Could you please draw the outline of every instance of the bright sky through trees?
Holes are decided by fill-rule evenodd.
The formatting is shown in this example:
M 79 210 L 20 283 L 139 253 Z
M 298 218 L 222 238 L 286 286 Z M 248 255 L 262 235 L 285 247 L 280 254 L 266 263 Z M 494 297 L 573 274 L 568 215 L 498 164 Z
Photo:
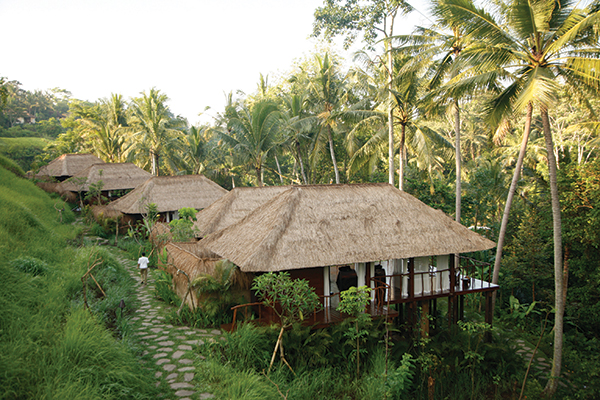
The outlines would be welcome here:
M 26 90 L 42 90 L 57 87 L 71 91 L 74 98 L 92 101 L 118 93 L 127 99 L 155 87 L 169 96 L 171 111 L 187 118 L 192 123 L 212 121 L 211 116 L 224 110 L 226 92 L 240 90 L 250 94 L 256 90 L 260 72 L 274 81 L 277 75 L 290 69 L 294 60 L 310 53 L 319 42 L 315 39 L 309 39 L 312 29 L 314 10 L 323 4 L 322 0 L 23 0 L 0 0 L 0 37 L 4 38 L 0 75 L 21 82 Z M 421 17 L 416 13 L 412 17 L 396 25 L 407 34 Z M 423 13 L 426 9 L 423 0 L 411 0 L 412 4 Z M 201 118 L 197 116 L 207 105 L 212 108 Z

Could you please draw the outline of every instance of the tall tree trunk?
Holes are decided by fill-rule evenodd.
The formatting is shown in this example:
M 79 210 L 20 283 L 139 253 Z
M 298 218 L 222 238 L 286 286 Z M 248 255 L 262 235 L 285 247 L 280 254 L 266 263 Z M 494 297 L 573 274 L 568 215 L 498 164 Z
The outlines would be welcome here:
M 388 80 L 388 142 L 389 150 L 388 148 L 389 166 L 389 184 L 394 185 L 395 181 L 394 160 L 394 132 L 393 109 L 393 96 L 392 92 L 393 88 L 393 57 L 391 49 L 391 42 L 386 41 L 387 60 Z M 400 180 L 402 180 L 402 176 L 400 176 Z
M 296 141 L 296 145 L 297 155 L 300 165 L 301 173 L 303 180 L 304 184 L 307 185 L 308 183 L 308 181 L 305 173 L 303 161 L 300 150 L 300 145 L 299 141 Z
M 339 173 L 336 159 L 333 144 L 333 140 L 331 132 L 331 128 L 327 127 L 328 136 L 330 151 L 331 157 L 333 164 L 335 174 L 336 184 L 340 183 Z
M 262 187 L 263 186 L 262 173 L 262 169 L 259 165 L 258 167 L 255 167 L 256 177 L 257 175 L 257 181 L 258 187 Z
M 461 185 L 461 158 L 460 135 L 460 112 L 459 105 L 457 99 L 454 102 L 454 112 L 455 124 L 454 128 L 455 132 L 455 147 L 456 169 L 456 190 L 455 213 L 455 218 L 456 222 L 461 223 L 461 192 L 462 194 Z
M 159 176 L 159 172 L 158 159 L 159 157 L 157 153 L 154 149 L 150 149 L 151 165 L 151 174 L 155 176 Z
M 399 190 L 403 191 L 403 185 L 404 167 L 406 163 L 405 156 L 406 155 L 405 148 L 405 129 L 406 127 L 403 123 L 401 126 L 401 134 L 399 148 L 399 184 L 398 186 Z
M 548 156 L 549 177 L 552 205 L 553 227 L 554 261 L 555 295 L 555 307 L 554 344 L 553 360 L 551 376 L 544 389 L 544 394 L 548 397 L 552 397 L 556 391 L 561 371 L 563 340 L 563 320 L 566 296 L 566 289 L 563 285 L 562 250 L 561 214 L 557 178 L 557 165 L 554 153 L 554 148 L 547 108 L 542 106 L 541 113 L 545 143 Z
M 521 146 L 507 198 L 502 219 L 497 245 L 497 250 L 493 272 L 492 283 L 498 284 L 501 259 L 510 211 L 514 195 L 521 172 L 530 133 L 533 109 L 532 103 L 529 103 L 527 107 L 527 111 L 525 124 Z M 492 301 L 492 313 L 495 308 L 496 295 L 496 291 L 494 291 Z
M 283 177 L 281 170 L 281 168 L 277 157 L 275 154 L 275 159 L 278 172 L 281 184 L 285 183 L 284 182 Z

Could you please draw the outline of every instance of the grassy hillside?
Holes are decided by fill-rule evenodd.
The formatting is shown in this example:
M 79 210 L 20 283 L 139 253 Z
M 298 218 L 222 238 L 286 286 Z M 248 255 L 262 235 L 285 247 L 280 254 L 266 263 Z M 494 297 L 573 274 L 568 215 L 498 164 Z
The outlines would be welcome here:
M 73 230 L 69 223 L 74 222 L 74 217 L 68 206 L 60 199 L 51 199 L 47 193 L 37 187 L 27 180 L 18 177 L 4 168 L 0 168 L 0 235 L 3 239 L 0 243 L 0 254 L 4 255 L 4 259 L 11 259 L 23 255 L 28 255 L 54 262 L 61 252 L 67 234 Z M 60 224 L 59 212 L 54 208 L 65 209 L 63 216 L 64 224 Z
M 53 199 L 30 182 L 0 168 L 0 286 L 0 399 L 140 399 L 155 398 L 156 390 L 129 347 L 127 337 L 119 327 L 123 320 L 115 320 L 115 309 L 121 297 L 129 304 L 135 303 L 129 294 L 133 292 L 128 274 L 107 250 L 94 247 L 72 247 L 67 244 L 76 233 L 73 225 L 74 217 L 67 206 L 61 223 L 55 207 L 61 208 L 63 204 L 60 200 Z M 90 308 L 89 312 L 83 305 L 81 277 L 92 263 L 97 263 L 94 275 L 107 294 L 105 298 L 89 284 L 87 297 Z M 106 326 L 112 326 L 115 330 L 109 331 Z
M 43 138 L 31 137 L 8 138 L 0 137 L 0 154 L 12 159 L 23 169 L 26 171 L 30 170 L 35 157 L 43 153 L 43 149 L 48 145 L 49 141 Z

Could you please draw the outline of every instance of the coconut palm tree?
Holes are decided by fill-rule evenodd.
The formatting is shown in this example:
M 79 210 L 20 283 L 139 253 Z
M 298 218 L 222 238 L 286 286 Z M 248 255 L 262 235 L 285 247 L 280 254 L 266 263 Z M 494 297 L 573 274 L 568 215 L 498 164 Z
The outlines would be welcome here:
M 205 126 L 191 126 L 188 130 L 183 140 L 182 148 L 184 155 L 182 160 L 185 165 L 187 170 L 193 174 L 199 174 L 203 172 L 206 167 L 204 160 L 207 156 L 208 150 L 209 133 L 212 128 Z
M 394 103 L 392 95 L 393 82 L 393 55 L 394 49 L 392 40 L 396 19 L 400 15 L 407 14 L 414 9 L 409 3 L 402 0 L 374 0 L 359 2 L 352 0 L 344 1 L 326 1 L 324 6 L 316 9 L 313 36 L 319 36 L 322 32 L 327 38 L 341 34 L 346 35 L 345 45 L 346 49 L 356 38 L 358 32 L 363 32 L 362 37 L 370 47 L 383 36 L 385 61 L 383 61 L 387 90 L 387 110 L 388 156 L 388 163 L 389 183 L 394 185 L 394 138 L 395 134 L 393 112 Z
M 281 115 L 276 104 L 268 100 L 260 100 L 249 107 L 244 105 L 240 106 L 234 103 L 228 106 L 225 112 L 226 128 L 219 132 L 220 137 L 241 157 L 242 164 L 250 165 L 255 172 L 258 186 L 263 186 L 263 168 L 267 157 L 281 141 L 280 135 Z
M 387 135 L 384 127 L 387 123 L 387 93 L 391 94 L 394 124 L 397 128 L 395 134 L 399 157 L 399 189 L 403 191 L 404 173 L 407 163 L 407 150 L 412 154 L 420 169 L 426 169 L 431 179 L 433 172 L 437 167 L 441 168 L 440 151 L 453 147 L 443 136 L 428 126 L 424 121 L 423 117 L 425 113 L 423 109 L 424 70 L 427 64 L 414 64 L 412 57 L 397 52 L 394 57 L 393 69 L 395 78 L 391 90 L 376 91 L 374 99 L 380 106 L 375 110 L 382 110 L 374 113 L 357 123 L 348 135 L 348 141 L 352 141 L 357 133 L 364 130 L 369 130 L 375 133 L 353 155 L 350 161 L 350 171 L 368 162 L 372 164 L 374 155 L 382 156 L 383 144 Z M 365 52 L 359 57 L 368 68 L 364 71 L 355 71 L 357 81 L 365 83 L 381 78 L 382 74 L 378 74 L 377 64 L 368 58 Z M 381 86 L 374 82 L 372 88 Z
M 552 0 L 515 0 L 505 3 L 501 13 L 494 15 L 474 6 L 469 0 L 445 0 L 444 4 L 453 21 L 468 28 L 473 36 L 480 39 L 477 44 L 463 52 L 463 57 L 470 62 L 474 77 L 480 72 L 495 70 L 507 80 L 508 85 L 492 103 L 490 108 L 492 117 L 497 120 L 509 113 L 527 109 L 527 116 L 523 147 L 525 147 L 533 108 L 538 107 L 541 115 L 548 161 L 553 220 L 554 242 L 555 297 L 554 355 L 551 377 L 545 389 L 546 395 L 555 394 L 561 370 L 563 333 L 563 317 L 566 298 L 566 289 L 563 284 L 561 217 L 556 172 L 557 167 L 549 117 L 560 84 L 579 86 L 580 90 L 597 90 L 600 85 L 600 60 L 597 56 L 597 27 L 600 20 L 600 12 L 591 9 L 585 10 L 574 8 L 574 2 L 569 0 L 558 3 Z M 495 267 L 494 275 L 497 282 L 498 268 Z
M 154 87 L 147 93 L 142 91 L 142 97 L 133 99 L 131 106 L 130 130 L 131 134 L 130 139 L 132 143 L 129 154 L 140 163 L 144 163 L 144 157 L 147 153 L 151 169 L 151 174 L 159 176 L 159 163 L 160 157 L 164 156 L 168 158 L 173 156 L 173 151 L 178 145 L 182 135 L 183 122 L 173 116 L 166 104 L 169 98 Z
M 316 115 L 306 120 L 312 122 L 315 131 L 312 137 L 312 148 L 311 155 L 313 168 L 315 166 L 325 148 L 328 144 L 335 175 L 335 183 L 340 184 L 340 175 L 334 147 L 334 137 L 343 135 L 350 130 L 351 126 L 367 118 L 373 117 L 378 113 L 369 108 L 370 98 L 362 101 L 356 101 L 352 94 L 347 76 L 343 76 L 339 73 L 337 64 L 326 53 L 323 57 L 315 56 L 317 67 L 316 73 L 308 78 L 309 96 L 308 101 L 312 106 Z M 345 144 L 349 153 L 353 153 L 353 142 L 346 139 Z
M 302 181 L 305 185 L 309 182 L 305 168 L 304 159 L 303 154 L 307 154 L 310 143 L 310 135 L 311 125 L 309 117 L 311 116 L 308 111 L 308 96 L 305 94 L 289 94 L 283 97 L 283 105 L 284 110 L 282 114 L 282 129 L 285 140 L 283 145 L 287 147 L 290 154 L 292 154 L 297 164 L 299 164 Z
M 317 63 L 317 73 L 309 80 L 310 94 L 310 101 L 314 106 L 318 113 L 314 121 L 317 127 L 317 132 L 314 138 L 314 148 L 312 156 L 314 167 L 327 142 L 329 146 L 330 154 L 333 165 L 336 185 L 340 183 L 340 178 L 338 166 L 334 148 L 333 136 L 338 130 L 340 122 L 339 117 L 345 102 L 347 101 L 347 92 L 344 86 L 344 79 L 339 76 L 336 63 L 330 58 L 328 52 L 322 57 L 316 55 L 315 59 Z
M 82 133 L 90 140 L 94 151 L 99 157 L 108 162 L 123 162 L 127 148 L 125 131 L 127 126 L 126 117 L 126 105 L 122 100 L 122 96 L 117 94 L 112 94 L 110 99 L 104 99 L 94 105 L 90 106 L 77 102 L 72 105 L 71 110 L 74 116 L 78 117 L 77 121 L 82 129 Z

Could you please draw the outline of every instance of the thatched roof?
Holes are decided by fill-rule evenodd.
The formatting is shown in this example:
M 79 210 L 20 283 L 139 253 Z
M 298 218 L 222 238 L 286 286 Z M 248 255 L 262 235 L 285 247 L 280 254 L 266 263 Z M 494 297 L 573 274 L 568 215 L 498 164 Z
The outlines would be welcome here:
M 159 212 L 175 211 L 185 207 L 200 209 L 206 208 L 229 192 L 203 175 L 184 175 L 182 176 L 163 176 L 159 177 L 153 176 L 128 194 L 110 204 L 108 208 L 126 214 L 141 214 L 146 212 L 146 204 L 156 203 Z
M 133 189 L 140 185 L 150 178 L 151 174 L 143 170 L 132 163 L 104 163 L 91 165 L 68 180 L 62 183 L 63 189 L 75 192 L 80 190 L 85 191 L 89 191 L 89 185 L 102 181 L 103 183 L 102 191 Z M 80 185 L 76 183 L 80 179 L 86 183 Z
M 196 216 L 197 220 L 194 225 L 198 237 L 203 237 L 209 234 L 223 229 L 239 221 L 255 209 L 264 204 L 276 196 L 289 189 L 290 186 L 268 186 L 263 187 L 238 187 L 233 189 L 208 207 L 201 211 Z
M 101 159 L 91 154 L 63 154 L 49 163 L 49 164 L 41 168 L 35 177 L 54 177 L 58 178 L 65 177 L 71 177 L 81 172 L 93 164 L 100 164 L 105 163 Z
M 214 259 L 219 260 L 223 258 L 216 254 L 205 248 L 201 242 L 193 241 L 195 242 L 180 242 L 174 243 L 179 247 L 184 250 L 195 255 L 197 257 L 201 259 Z
M 205 247 L 238 265 L 242 271 L 277 271 L 383 260 L 470 252 L 488 249 L 496 246 L 493 242 L 469 230 L 438 210 L 431 208 L 407 193 L 401 191 L 388 184 L 361 184 L 355 185 L 298 186 L 290 188 L 254 211 L 238 223 L 208 236 L 201 241 Z

